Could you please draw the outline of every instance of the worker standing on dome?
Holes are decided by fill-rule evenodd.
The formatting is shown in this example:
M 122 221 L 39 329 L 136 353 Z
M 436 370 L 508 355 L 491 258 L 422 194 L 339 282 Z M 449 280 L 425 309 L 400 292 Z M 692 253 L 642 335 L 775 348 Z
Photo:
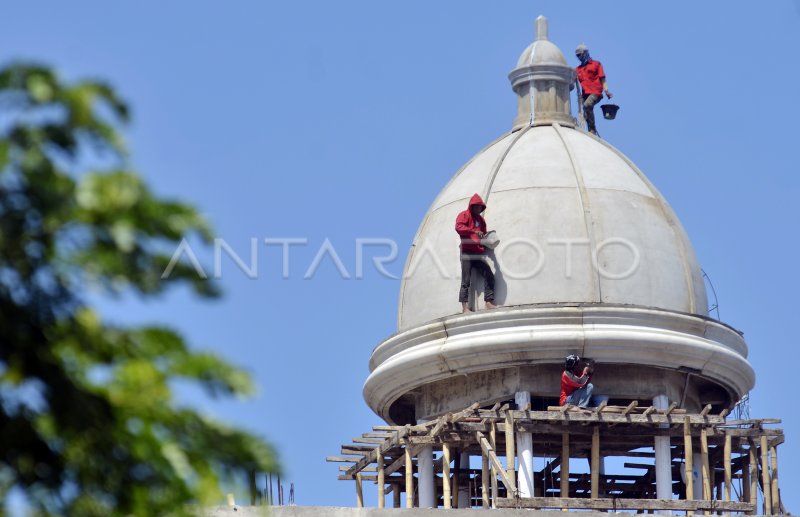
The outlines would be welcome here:
M 584 408 L 588 406 L 591 400 L 594 386 L 589 382 L 593 374 L 593 367 L 591 361 L 582 361 L 579 356 L 573 354 L 565 357 L 565 368 L 561 378 L 561 389 L 559 403 L 560 407 L 568 404 Z
M 481 244 L 481 238 L 487 233 L 486 223 L 481 214 L 485 211 L 486 206 L 481 197 L 476 192 L 469 201 L 468 209 L 458 214 L 456 221 L 455 230 L 461 238 L 460 250 L 461 272 L 461 283 L 459 295 L 463 313 L 471 312 L 468 305 L 469 292 L 472 270 L 477 270 L 484 278 L 484 297 L 486 309 L 494 309 L 494 275 L 486 260 L 486 247 Z
M 577 76 L 582 90 L 583 108 L 584 116 L 590 133 L 597 135 L 593 110 L 595 105 L 601 101 L 604 92 L 608 99 L 612 99 L 613 95 L 608 89 L 604 70 L 602 64 L 598 61 L 593 60 L 590 56 L 589 50 L 585 44 L 581 43 L 575 50 L 576 56 L 581 63 L 576 69 Z

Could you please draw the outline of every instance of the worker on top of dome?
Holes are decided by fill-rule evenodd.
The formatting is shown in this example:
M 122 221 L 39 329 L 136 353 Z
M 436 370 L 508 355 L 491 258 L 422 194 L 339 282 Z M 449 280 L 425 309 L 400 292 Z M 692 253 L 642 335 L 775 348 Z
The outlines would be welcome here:
M 581 86 L 583 103 L 584 116 L 590 133 L 597 135 L 593 107 L 602 100 L 603 92 L 609 100 L 614 96 L 608 89 L 604 70 L 602 64 L 598 61 L 593 60 L 590 56 L 588 47 L 582 43 L 575 49 L 575 54 L 581 63 L 576 69 L 577 76 Z
M 462 313 L 471 312 L 468 303 L 471 274 L 473 269 L 481 273 L 484 279 L 484 297 L 486 309 L 494 309 L 494 275 L 486 261 L 486 247 L 480 243 L 487 231 L 486 223 L 481 214 L 485 211 L 486 206 L 481 197 L 476 193 L 471 197 L 467 210 L 463 211 L 457 216 L 455 229 L 461 238 L 460 250 L 461 272 L 461 285 L 459 295 L 459 301 L 462 305 Z

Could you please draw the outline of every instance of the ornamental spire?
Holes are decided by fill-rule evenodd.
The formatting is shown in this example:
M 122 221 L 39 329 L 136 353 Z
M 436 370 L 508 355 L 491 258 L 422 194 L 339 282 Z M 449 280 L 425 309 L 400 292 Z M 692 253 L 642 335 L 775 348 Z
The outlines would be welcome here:
M 539 16 L 536 20 L 536 30 L 535 41 L 524 51 L 515 68 L 509 75 L 513 90 L 518 94 L 518 113 L 513 125 L 514 131 L 525 126 L 548 125 L 556 122 L 564 126 L 575 127 L 576 123 L 571 113 L 570 90 L 574 87 L 575 73 L 573 68 L 568 66 L 562 51 L 548 39 L 548 24 L 545 16 Z

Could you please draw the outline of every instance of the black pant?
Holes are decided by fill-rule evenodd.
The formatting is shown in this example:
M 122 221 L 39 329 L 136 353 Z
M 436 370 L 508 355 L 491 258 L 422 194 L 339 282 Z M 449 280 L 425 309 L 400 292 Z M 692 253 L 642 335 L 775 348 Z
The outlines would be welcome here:
M 468 302 L 471 276 L 473 268 L 482 275 L 484 280 L 484 301 L 489 302 L 494 302 L 494 276 L 483 255 L 477 254 L 461 254 L 461 286 L 459 294 L 459 302 L 464 303 Z
M 602 95 L 590 94 L 583 94 L 583 107 L 584 115 L 589 131 L 596 131 L 594 112 L 594 106 L 602 100 Z

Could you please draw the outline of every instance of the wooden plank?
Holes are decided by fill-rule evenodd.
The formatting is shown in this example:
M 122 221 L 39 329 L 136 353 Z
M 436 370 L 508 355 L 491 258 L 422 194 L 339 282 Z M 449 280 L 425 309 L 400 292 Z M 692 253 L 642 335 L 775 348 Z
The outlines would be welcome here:
M 393 502 L 393 508 L 401 508 L 401 488 L 399 484 L 395 484 L 392 486 Z
M 374 467 L 369 466 L 362 469 L 361 472 L 377 472 L 376 468 Z M 340 466 L 338 471 L 345 472 L 349 469 L 349 467 L 345 466 L 344 466 Z
M 698 501 L 654 499 L 600 498 L 571 498 L 549 497 L 535 497 L 533 498 L 503 498 L 498 501 L 498 508 L 529 508 L 533 509 L 554 508 L 608 510 L 665 510 L 682 511 L 705 510 L 741 512 L 751 511 L 754 507 L 751 503 L 711 501 Z
M 767 437 L 762 435 L 760 441 L 761 462 L 762 482 L 762 488 L 764 508 L 764 515 L 772 515 L 772 497 L 770 486 L 770 478 L 768 458 L 768 448 Z
M 494 467 L 497 474 L 506 488 L 507 492 L 515 495 L 519 492 L 516 487 L 508 477 L 495 453 L 495 451 L 493 447 L 479 430 L 475 434 L 479 444 L 481 445 L 484 454 L 486 454 L 489 458 L 491 463 Z
M 407 446 L 404 451 L 405 477 L 406 501 L 406 508 L 413 508 L 414 491 L 413 476 L 413 464 L 411 447 Z
M 702 409 L 700 416 L 705 416 L 709 414 L 712 408 L 713 407 L 709 404 Z
M 360 456 L 350 457 L 332 456 L 328 456 L 326 459 L 327 462 L 335 462 L 352 463 L 356 463 L 364 457 L 363 455 L 358 455 Z
M 346 455 L 362 455 L 368 452 L 375 449 L 375 444 L 365 445 L 351 444 L 341 446 L 341 454 Z
M 720 436 L 729 435 L 735 437 L 755 437 L 759 438 L 763 435 L 764 436 L 775 438 L 776 437 L 783 437 L 783 431 L 780 429 L 730 429 L 724 428 L 726 429 L 709 429 L 709 436 Z
M 444 415 L 438 418 L 433 428 L 429 431 L 428 436 L 434 437 L 438 435 L 449 422 L 449 420 L 452 416 L 451 412 Z
M 450 460 L 451 462 L 450 453 L 450 448 L 449 444 L 445 443 L 442 446 L 443 455 L 442 468 L 443 498 L 443 505 L 446 510 L 452 508 L 451 499 Z
M 398 444 L 400 439 L 404 438 L 414 426 L 409 427 L 396 427 L 397 432 L 388 440 L 384 444 L 367 454 L 348 470 L 345 475 L 352 476 L 368 465 L 376 461 L 379 454 L 382 454 Z
M 600 459 L 600 440 L 599 427 L 595 427 L 593 431 L 591 450 L 591 498 L 599 498 L 599 481 Z
M 635 423 L 646 424 L 681 424 L 687 416 L 693 424 L 724 424 L 725 420 L 717 415 L 710 415 L 702 416 L 694 414 L 682 414 L 676 409 L 669 415 L 658 413 L 654 407 L 652 413 L 632 414 L 624 415 L 620 413 L 605 412 L 597 413 L 590 411 L 577 412 L 567 411 L 563 413 L 559 411 L 531 411 L 527 412 L 517 411 L 505 411 L 506 414 L 511 413 L 515 421 L 522 422 L 562 422 L 566 420 L 573 422 Z M 476 416 L 482 418 L 497 419 L 497 413 L 486 410 L 476 410 Z
M 385 438 L 360 437 L 358 438 L 352 438 L 352 442 L 356 444 L 373 444 L 373 446 L 376 444 L 382 444 L 385 440 Z
M 622 413 L 623 415 L 627 415 L 628 414 L 635 409 L 638 405 L 638 401 L 634 400 L 627 406 L 625 408 Z

